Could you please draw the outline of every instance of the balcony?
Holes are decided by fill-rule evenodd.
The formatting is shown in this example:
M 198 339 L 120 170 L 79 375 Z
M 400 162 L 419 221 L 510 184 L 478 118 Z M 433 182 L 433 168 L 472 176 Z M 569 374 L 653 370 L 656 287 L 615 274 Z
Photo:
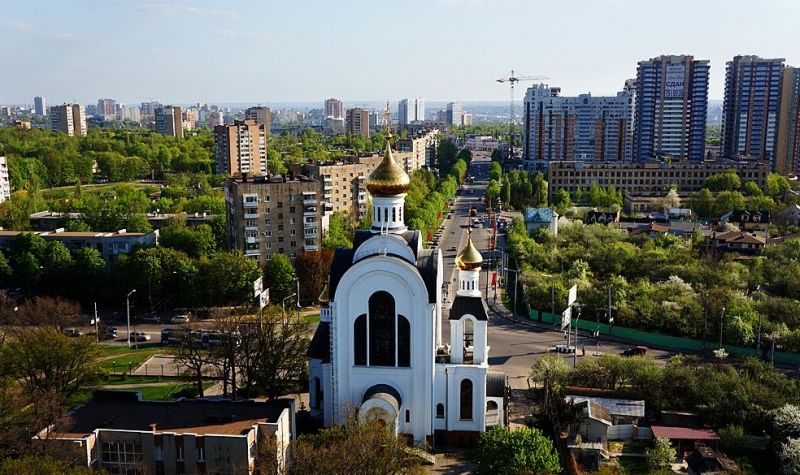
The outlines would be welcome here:
M 317 201 L 316 198 L 304 198 L 303 201 L 303 205 L 306 206 L 313 206 L 317 205 Z
M 244 226 L 244 231 L 258 231 L 258 227 L 256 226 Z
M 259 215 L 257 214 L 259 213 L 244 213 L 244 219 L 257 219 Z
M 247 237 L 246 236 L 245 241 L 248 244 L 252 244 L 260 242 L 261 239 L 258 237 Z
M 256 201 L 244 201 L 243 203 L 243 207 L 246 208 L 257 208 L 258 206 L 258 202 Z
M 316 228 L 306 228 L 304 231 L 303 236 L 306 238 L 315 238 L 319 235 Z
M 319 250 L 317 245 L 304 245 L 303 248 L 304 251 L 317 251 Z
M 332 184 L 330 184 L 326 182 L 326 183 L 323 184 L 323 190 L 326 191 L 331 191 L 333 188 Z

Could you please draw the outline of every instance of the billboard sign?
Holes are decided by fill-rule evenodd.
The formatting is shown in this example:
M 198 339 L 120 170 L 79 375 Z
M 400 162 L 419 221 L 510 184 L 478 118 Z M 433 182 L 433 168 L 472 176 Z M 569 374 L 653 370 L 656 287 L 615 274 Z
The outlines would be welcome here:
M 268 305 L 270 300 L 269 295 L 269 289 L 266 289 L 259 293 L 259 305 L 261 309 L 262 309 Z
M 563 330 L 569 326 L 571 322 L 571 307 L 569 307 L 562 313 L 561 326 L 561 330 Z
M 574 285 L 569 289 L 568 300 L 567 305 L 570 306 L 577 300 L 577 287 L 578 286 Z
M 664 99 L 683 99 L 685 91 L 685 64 L 666 64 L 666 70 L 664 88 Z
M 260 277 L 253 281 L 253 285 L 254 297 L 257 299 L 262 292 L 263 288 L 263 279 L 264 278 Z

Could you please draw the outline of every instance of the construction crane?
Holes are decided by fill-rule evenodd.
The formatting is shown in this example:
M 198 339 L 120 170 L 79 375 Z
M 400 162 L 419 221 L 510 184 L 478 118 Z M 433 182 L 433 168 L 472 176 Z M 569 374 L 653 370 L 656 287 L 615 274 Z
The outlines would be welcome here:
M 514 70 L 511 70 L 509 77 L 497 79 L 497 82 L 502 83 L 509 83 L 510 89 L 510 102 L 509 109 L 510 113 L 509 122 L 509 159 L 513 159 L 514 153 L 514 134 L 515 112 L 515 83 L 522 81 L 529 81 L 548 80 L 550 77 L 542 76 L 516 76 Z

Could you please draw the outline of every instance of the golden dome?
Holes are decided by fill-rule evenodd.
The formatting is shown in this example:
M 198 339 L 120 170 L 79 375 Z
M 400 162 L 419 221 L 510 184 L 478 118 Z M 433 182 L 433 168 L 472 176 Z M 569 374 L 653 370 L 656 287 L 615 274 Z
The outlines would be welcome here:
M 408 175 L 393 159 L 390 145 L 387 138 L 386 151 L 383 159 L 367 178 L 366 183 L 367 188 L 373 196 L 392 196 L 401 194 L 407 192 L 410 184 L 410 179 Z
M 456 265 L 461 270 L 473 270 L 481 268 L 483 261 L 482 255 L 473 244 L 471 238 L 471 230 L 468 236 L 468 240 L 466 245 L 459 253 L 456 258 Z

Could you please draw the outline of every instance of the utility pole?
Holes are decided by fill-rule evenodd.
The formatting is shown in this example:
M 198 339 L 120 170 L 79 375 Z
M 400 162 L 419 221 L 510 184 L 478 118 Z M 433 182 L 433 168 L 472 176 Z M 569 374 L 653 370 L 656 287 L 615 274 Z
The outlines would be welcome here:
M 98 303 L 94 302 L 94 320 L 95 324 L 96 344 L 100 345 L 99 344 L 99 325 L 97 308 L 97 304 Z
M 703 339 L 703 343 L 702 347 L 704 351 L 706 348 L 707 337 L 708 323 L 708 299 L 709 295 L 708 292 L 705 292 L 704 307 L 704 316 Z
M 726 309 L 727 308 L 723 307 L 722 310 L 720 317 L 720 331 L 719 344 L 719 348 L 722 348 L 723 340 L 723 330 L 724 322 L 723 320 Z
M 582 307 L 578 306 L 577 310 L 577 315 L 575 327 L 575 348 L 573 354 L 573 368 L 576 367 L 577 363 L 578 339 L 578 322 L 580 318 L 581 312 L 581 308 Z
M 131 343 L 131 334 L 130 311 L 130 296 L 137 291 L 134 289 L 126 295 L 127 320 L 127 345 L 130 349 Z

